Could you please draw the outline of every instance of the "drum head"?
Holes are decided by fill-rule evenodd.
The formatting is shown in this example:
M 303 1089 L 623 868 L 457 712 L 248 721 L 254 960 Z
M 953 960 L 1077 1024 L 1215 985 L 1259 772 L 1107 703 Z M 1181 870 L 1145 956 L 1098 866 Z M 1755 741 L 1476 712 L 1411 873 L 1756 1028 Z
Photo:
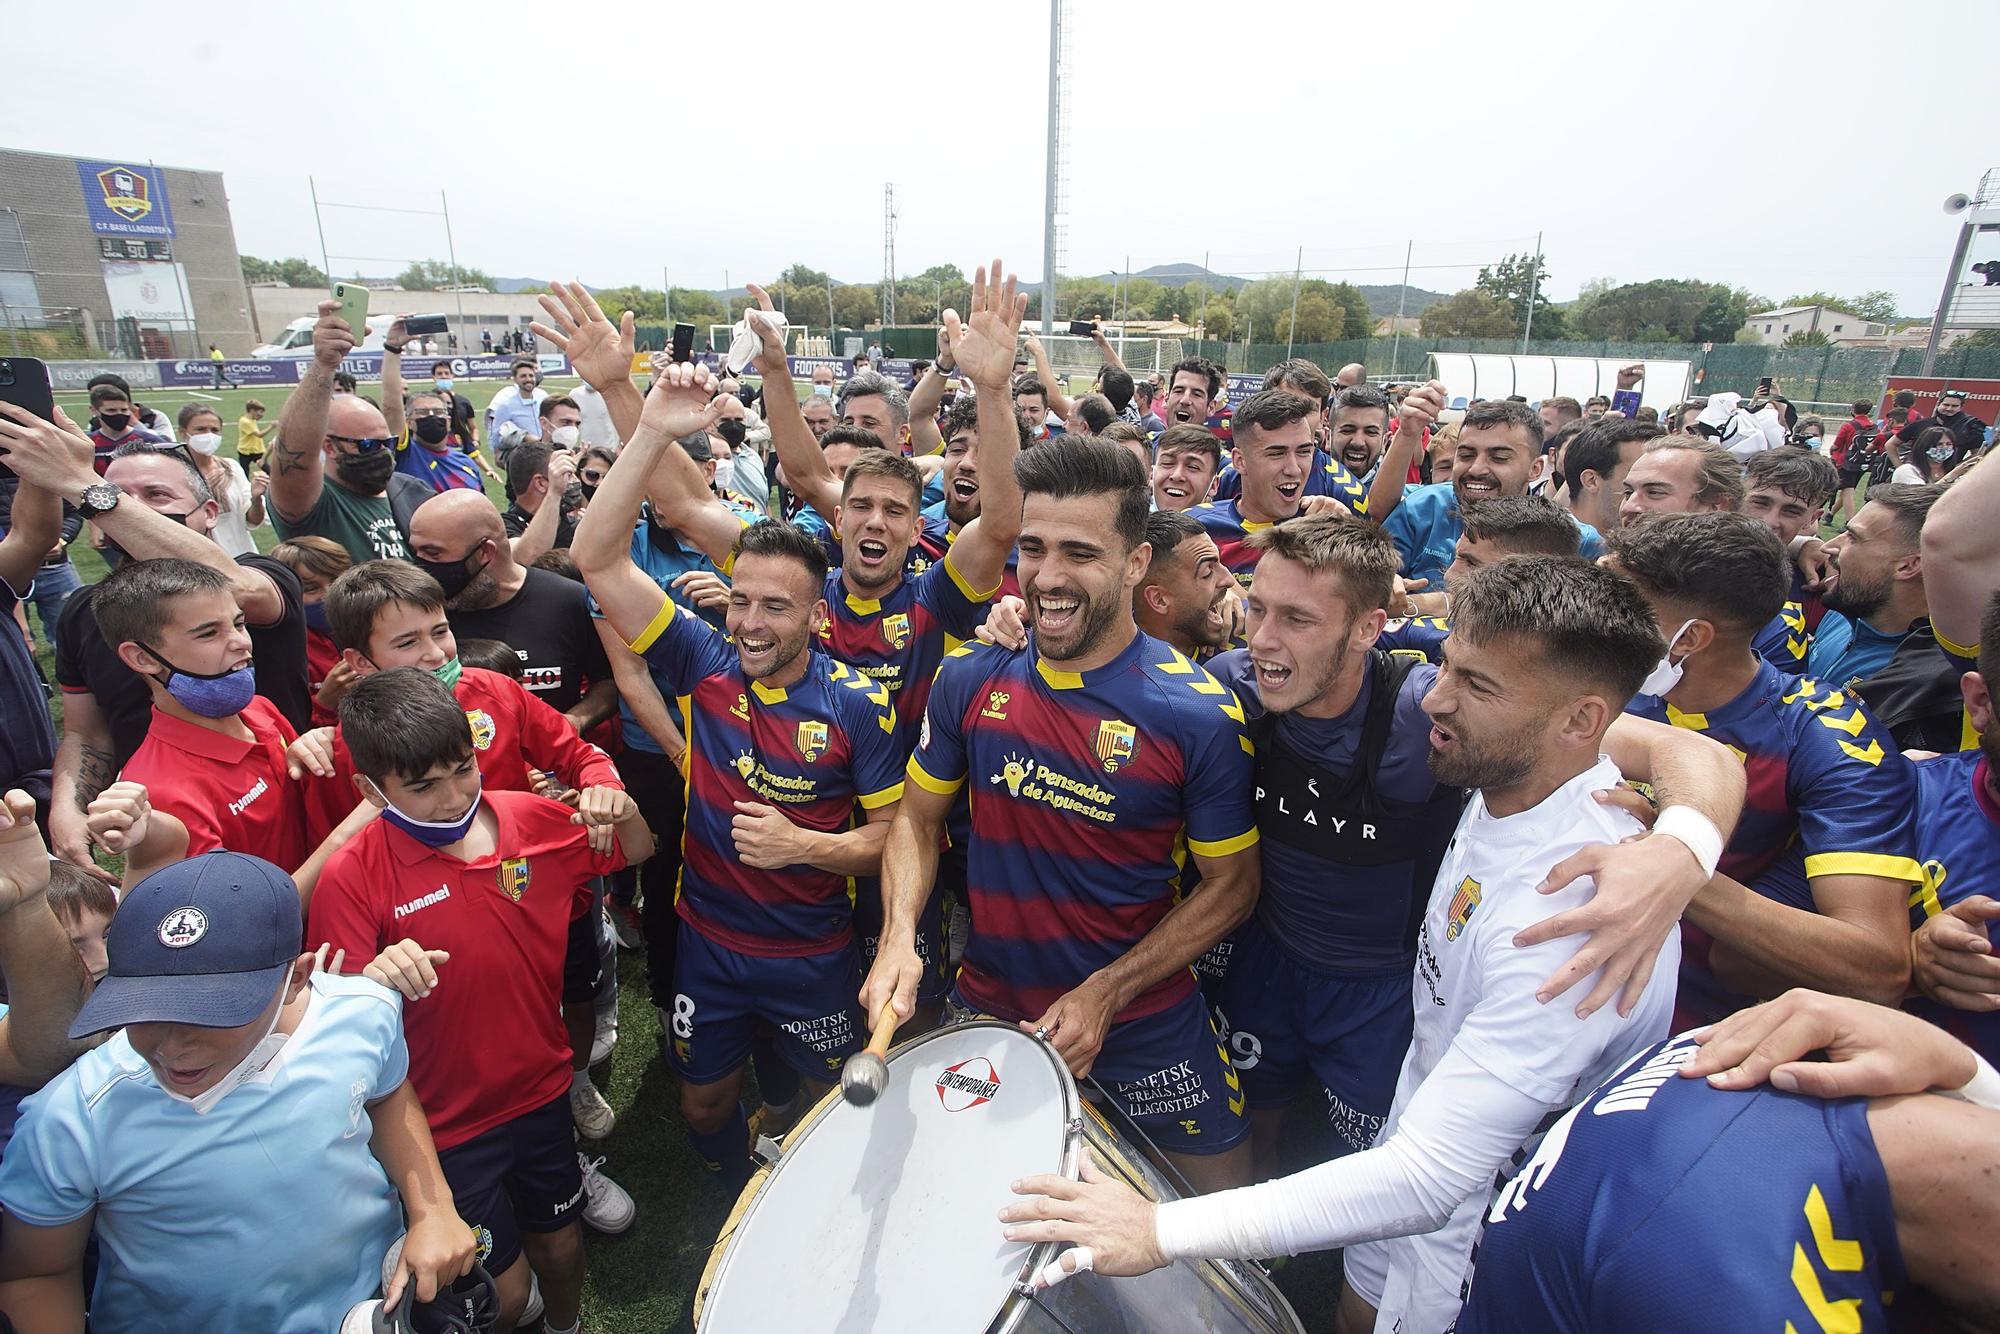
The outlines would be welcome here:
M 1074 1084 L 1052 1050 L 1009 1024 L 969 1023 L 926 1035 L 890 1055 L 888 1088 L 872 1106 L 856 1108 L 838 1099 L 791 1145 L 742 1220 L 707 1299 L 700 1334 L 868 1334 L 873 1331 L 922 1330 L 927 1334 L 980 1334 L 1013 1296 L 1012 1285 L 1036 1247 L 1006 1241 L 997 1217 L 1018 1177 L 1054 1171 L 1075 1175 L 1079 1145 L 1068 1126 L 1078 1114 Z

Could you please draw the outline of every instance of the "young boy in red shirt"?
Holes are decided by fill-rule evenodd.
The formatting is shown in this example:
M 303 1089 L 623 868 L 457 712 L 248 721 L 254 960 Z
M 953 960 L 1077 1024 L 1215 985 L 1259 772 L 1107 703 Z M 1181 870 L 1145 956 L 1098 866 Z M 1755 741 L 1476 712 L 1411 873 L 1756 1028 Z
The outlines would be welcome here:
M 341 652 L 331 637 L 324 598 L 332 583 L 352 566 L 352 558 L 345 548 L 329 539 L 313 535 L 302 535 L 273 547 L 269 555 L 292 570 L 299 577 L 305 621 L 308 685 L 313 697 L 311 722 L 325 727 L 337 723 L 338 703 L 355 679 L 355 672 L 343 664 Z
M 512 1328 L 528 1301 L 531 1268 L 540 1281 L 549 1331 L 576 1329 L 584 1270 L 578 1218 L 589 1184 L 573 1142 L 567 1100 L 572 1062 L 560 1009 L 570 923 L 591 906 L 591 880 L 651 854 L 653 839 L 630 796 L 616 789 L 603 810 L 575 809 L 523 792 L 482 789 L 472 730 L 461 703 L 433 674 L 405 666 L 376 673 L 359 682 L 342 705 L 342 726 L 361 796 L 382 812 L 330 858 L 310 907 L 308 938 L 367 959 L 406 937 L 449 956 L 434 990 L 405 1011 L 412 1079 L 429 1120 L 456 1206 L 481 1239 L 481 1261 L 499 1282 L 502 1328 Z

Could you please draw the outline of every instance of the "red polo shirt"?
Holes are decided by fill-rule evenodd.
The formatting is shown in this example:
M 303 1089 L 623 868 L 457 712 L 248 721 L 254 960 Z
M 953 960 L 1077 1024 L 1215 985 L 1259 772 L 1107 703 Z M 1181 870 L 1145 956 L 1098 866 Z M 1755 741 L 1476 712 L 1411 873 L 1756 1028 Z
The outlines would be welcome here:
M 488 790 L 483 800 L 498 822 L 496 854 L 468 863 L 433 849 L 377 818 L 330 858 L 311 901 L 307 938 L 346 950 L 348 961 L 372 959 L 383 947 L 405 938 L 451 954 L 434 993 L 403 1010 L 412 1082 L 425 1109 L 438 1148 L 447 1149 L 552 1101 L 571 1083 L 570 1049 L 561 1015 L 561 986 L 569 923 L 591 906 L 591 877 L 613 873 L 625 864 L 619 849 L 602 858 L 590 851 L 583 827 L 570 824 L 570 808 L 526 793 Z
M 220 848 L 262 857 L 289 872 L 297 869 L 315 844 L 308 844 L 304 789 L 286 775 L 285 748 L 297 737 L 292 727 L 268 699 L 256 695 L 238 717 L 249 727 L 254 739 L 242 740 L 177 719 L 154 708 L 146 738 L 121 770 L 120 780 L 144 783 L 153 807 L 176 816 L 187 828 L 189 857 Z
M 341 652 L 329 636 L 308 627 L 306 634 L 306 661 L 309 691 L 312 697 L 311 722 L 317 726 L 337 726 L 337 715 L 322 708 L 318 700 L 318 693 L 333 670 L 341 661 Z
M 483 786 L 488 791 L 531 791 L 530 768 L 552 772 L 570 787 L 623 786 L 615 767 L 603 751 L 580 738 L 561 714 L 529 692 L 513 678 L 483 669 L 465 668 L 453 693 L 466 711 Z M 352 779 L 354 770 L 344 739 L 335 734 L 336 775 L 330 780 L 316 780 L 310 804 L 316 843 L 350 813 L 358 794 Z

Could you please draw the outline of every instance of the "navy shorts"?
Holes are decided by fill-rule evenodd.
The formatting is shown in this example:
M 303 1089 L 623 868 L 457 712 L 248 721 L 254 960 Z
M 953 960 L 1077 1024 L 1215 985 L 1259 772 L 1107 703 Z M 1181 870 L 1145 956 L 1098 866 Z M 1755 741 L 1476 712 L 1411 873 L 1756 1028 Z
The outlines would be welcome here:
M 476 1260 L 497 1277 L 521 1255 L 521 1232 L 554 1233 L 579 1220 L 583 1203 L 583 1188 L 567 1091 L 547 1104 L 487 1130 L 475 1138 L 437 1153 L 458 1214 L 472 1229 L 480 1245 Z
M 1089 1076 L 1153 1142 L 1166 1152 L 1196 1155 L 1220 1154 L 1243 1142 L 1249 1128 L 1241 1082 L 1198 994 L 1193 994 L 1159 1014 L 1112 1024 Z M 955 988 L 946 1001 L 945 1024 L 990 1017 L 969 1007 Z
M 686 1082 L 705 1085 L 727 1077 L 749 1058 L 753 1031 L 760 1019 L 772 1025 L 778 1056 L 804 1079 L 823 1084 L 836 1082 L 845 1059 L 864 1045 L 866 1030 L 858 1002 L 861 979 L 858 950 L 851 944 L 817 955 L 774 957 L 745 955 L 715 943 L 683 921 L 679 929 L 668 1049 L 675 1072 Z
M 935 1003 L 943 998 L 949 989 L 945 965 L 943 914 L 951 873 L 941 858 L 936 887 L 920 913 L 916 931 L 915 948 L 924 967 L 916 998 L 919 1004 Z M 857 882 L 853 916 L 853 930 L 860 952 L 864 972 L 873 965 L 878 952 L 883 915 L 879 880 L 865 879 Z M 958 884 L 962 893 L 962 863 L 958 872 Z
M 594 896 L 589 908 L 571 920 L 567 936 L 561 999 L 567 1005 L 587 1003 L 595 999 L 602 980 L 598 933 L 601 891 L 601 880 L 599 896 Z
M 1254 1110 L 1290 1105 L 1312 1080 L 1324 1090 L 1338 1154 L 1369 1148 L 1384 1123 L 1413 1033 L 1411 978 L 1407 973 L 1353 978 L 1305 966 L 1282 950 L 1253 914 L 1233 934 L 1229 970 L 1215 1000 L 1215 1018 Z

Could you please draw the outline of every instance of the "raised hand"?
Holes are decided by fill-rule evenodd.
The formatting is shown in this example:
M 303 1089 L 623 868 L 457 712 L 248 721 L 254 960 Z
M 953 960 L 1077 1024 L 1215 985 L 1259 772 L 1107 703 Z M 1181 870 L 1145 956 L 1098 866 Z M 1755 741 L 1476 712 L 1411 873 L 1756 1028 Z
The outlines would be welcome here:
M 68 489 L 97 480 L 92 474 L 92 443 L 59 408 L 54 422 L 46 421 L 13 404 L 0 402 L 0 457 L 21 479 L 59 496 Z
M 767 381 L 780 378 L 789 380 L 789 363 L 786 356 L 783 332 L 772 322 L 758 318 L 756 312 L 746 310 L 745 319 L 749 328 L 758 334 L 762 346 L 752 363 Z M 758 311 L 776 313 L 775 307 L 766 290 L 755 284 L 746 284 L 747 291 L 757 302 Z
M 318 316 L 312 332 L 312 343 L 315 361 L 326 370 L 333 371 L 356 347 L 357 335 L 338 313 L 342 308 L 342 302 L 327 299 L 318 304 Z
M 19 903 L 41 896 L 49 884 L 49 854 L 36 825 L 34 799 L 22 789 L 8 789 L 4 795 L 4 810 L 0 810 L 0 911 L 10 910 Z
M 956 311 L 947 309 L 942 315 L 950 356 L 960 372 L 970 377 L 979 389 L 1006 392 L 1012 371 L 1017 335 L 1027 307 L 1027 294 L 1017 292 L 1018 279 L 1012 274 L 1003 275 L 1002 261 L 995 257 L 990 270 L 983 266 L 977 269 L 972 282 L 969 319 L 963 320 Z
M 537 299 L 555 323 L 555 328 L 537 321 L 529 327 L 539 337 L 548 340 L 566 354 L 577 374 L 594 388 L 604 393 L 610 386 L 629 381 L 635 352 L 634 315 L 630 310 L 623 312 L 618 326 L 613 326 L 591 294 L 580 282 L 551 283 L 550 293 Z
M 716 394 L 716 381 L 708 368 L 698 363 L 662 363 L 656 359 L 654 366 L 655 376 L 652 389 L 646 398 L 640 421 L 641 429 L 655 431 L 670 441 L 709 429 L 725 416 L 741 416 L 741 405 L 734 395 Z
M 1430 380 L 1412 390 L 1406 395 L 1400 408 L 1398 430 L 1409 429 L 1424 430 L 1434 426 L 1447 401 L 1447 388 L 1440 380 Z
M 150 829 L 152 810 L 147 789 L 143 784 L 121 780 L 112 784 L 90 803 L 86 812 L 86 822 L 93 841 L 114 855 L 120 855 L 145 842 Z

